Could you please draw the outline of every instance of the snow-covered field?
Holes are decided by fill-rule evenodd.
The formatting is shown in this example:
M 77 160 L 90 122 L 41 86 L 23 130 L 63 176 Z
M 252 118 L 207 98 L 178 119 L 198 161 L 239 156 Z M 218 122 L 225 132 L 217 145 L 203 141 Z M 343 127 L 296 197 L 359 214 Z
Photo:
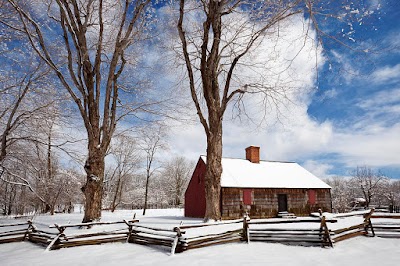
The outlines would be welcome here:
M 388 239 L 365 237 L 357 237 L 336 244 L 334 248 L 307 247 L 253 242 L 249 244 L 243 243 L 227 244 L 186 251 L 171 257 L 167 249 L 126 243 L 117 243 L 69 248 L 45 252 L 44 248 L 28 242 L 13 243 L 0 245 L 0 265 L 135 265 L 266 265 L 364 265 L 375 265 L 379 266 L 388 265 L 398 265 L 400 261 L 400 239 Z M 201 223 L 201 219 L 190 219 L 183 217 L 183 210 L 171 209 L 173 210 L 149 210 L 144 218 L 137 210 L 136 216 L 143 224 L 171 229 L 180 224 L 190 224 Z M 81 213 L 73 214 L 59 214 L 52 216 L 45 215 L 35 217 L 34 221 L 44 228 L 55 223 L 59 224 L 78 223 L 83 218 Z M 125 219 L 132 219 L 134 211 L 118 211 L 114 213 L 104 212 L 102 221 L 115 221 Z M 349 217 L 340 219 L 337 224 L 328 224 L 332 229 L 362 222 L 362 217 Z M 21 222 L 13 219 L 0 219 L 0 223 Z M 77 230 L 83 231 L 88 229 L 73 229 L 69 228 L 65 231 L 67 235 Z M 91 229 L 92 230 L 110 230 L 99 226 Z M 192 230 L 192 234 L 196 232 L 201 234 L 201 230 Z

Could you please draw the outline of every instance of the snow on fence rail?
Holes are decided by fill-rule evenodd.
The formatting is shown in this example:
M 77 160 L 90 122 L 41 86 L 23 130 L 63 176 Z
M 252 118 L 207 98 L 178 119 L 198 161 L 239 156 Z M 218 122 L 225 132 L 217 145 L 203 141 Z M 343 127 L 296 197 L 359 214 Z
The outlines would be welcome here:
M 249 243 L 251 241 L 258 241 L 278 243 L 285 243 L 289 244 L 294 243 L 298 244 L 317 245 L 334 247 L 331 239 L 332 231 L 328 229 L 327 222 L 335 222 L 338 220 L 326 219 L 324 215 L 320 218 L 311 218 L 289 219 L 279 219 L 257 220 L 251 220 L 243 219 L 245 240 Z M 276 228 L 270 226 L 274 224 L 281 224 L 283 223 L 319 223 L 320 227 L 310 228 Z
M 292 219 L 259 219 L 251 220 L 247 217 L 238 220 L 190 225 L 182 225 L 169 229 L 153 227 L 138 223 L 138 220 L 111 222 L 100 222 L 77 224 L 53 225 L 49 227 L 53 232 L 38 229 L 30 220 L 25 223 L 0 225 L 0 243 L 5 243 L 25 240 L 46 246 L 48 250 L 85 245 L 90 245 L 121 241 L 138 244 L 166 247 L 170 249 L 171 254 L 208 246 L 227 243 L 244 241 L 248 242 L 257 241 L 303 245 L 313 245 L 330 246 L 343 240 L 362 235 L 368 235 L 375 236 L 375 231 L 379 237 L 400 237 L 400 224 L 375 222 L 377 215 L 371 210 L 364 213 L 364 222 L 344 228 L 338 228 L 334 230 L 329 229 L 327 223 L 335 223 L 337 219 L 328 219 L 324 216 L 316 217 L 308 217 Z M 91 227 L 95 225 L 99 226 L 97 232 L 82 233 L 76 231 L 67 228 Z M 103 226 L 121 224 L 129 227 L 117 229 L 113 226 L 112 230 L 105 231 Z M 392 217 L 385 213 L 385 218 L 397 218 L 400 216 Z M 374 218 L 374 224 L 370 221 Z M 70 234 L 65 233 L 69 230 Z
M 377 237 L 386 238 L 400 238 L 400 219 L 400 214 L 396 213 L 397 214 L 391 213 L 385 213 L 381 214 L 376 214 L 372 215 L 374 229 Z M 391 221 L 387 219 L 395 219 Z
M 27 240 L 33 243 L 46 246 L 46 251 L 67 247 L 71 247 L 85 245 L 91 245 L 111 242 L 126 241 L 129 232 L 128 229 L 123 229 L 99 232 L 65 235 L 65 229 L 73 227 L 90 227 L 94 225 L 106 225 L 125 224 L 125 221 L 111 222 L 98 222 L 78 224 L 57 225 L 57 224 L 49 226 L 50 229 L 57 229 L 59 233 L 40 230 L 34 225 L 32 221 L 28 221 L 24 223 L 0 225 L 1 230 L 0 233 L 0 244 Z M 132 220 L 131 223 L 139 221 L 137 220 Z
M 371 217 L 375 209 L 371 209 L 368 213 L 364 213 L 364 219 L 363 223 L 352 226 L 346 228 L 342 228 L 334 230 L 333 231 L 334 236 L 332 237 L 332 241 L 335 243 L 351 238 L 362 235 L 366 236 L 369 234 L 368 229 L 368 227 L 371 231 L 372 236 L 375 236 L 374 229 L 371 222 Z
M 240 220 L 226 221 L 215 223 L 207 223 L 195 225 L 186 225 L 175 228 L 181 230 L 182 234 L 180 238 L 179 239 L 179 243 L 182 251 L 199 248 L 205 247 L 213 245 L 229 243 L 235 242 L 239 242 L 243 240 L 243 235 L 242 220 L 238 219 Z M 207 229 L 207 233 L 196 232 L 200 228 Z M 182 231 L 184 229 L 187 231 Z
M 97 222 L 85 223 L 71 224 L 61 225 L 55 224 L 48 227 L 52 228 L 56 228 L 59 232 L 52 240 L 47 247 L 46 250 L 47 251 L 60 248 L 71 247 L 86 245 L 93 245 L 112 242 L 126 241 L 129 231 L 126 229 L 116 229 L 109 231 L 96 232 L 83 234 L 79 234 L 65 235 L 65 229 L 75 227 L 79 228 L 86 227 L 90 228 L 95 225 L 106 225 L 125 224 L 129 224 L 125 219 L 124 221 L 110 222 Z M 128 222 L 130 223 L 134 223 L 140 220 L 132 220 Z
M 175 228 L 170 230 L 169 229 L 165 229 L 146 226 L 135 224 L 131 222 L 126 222 L 129 228 L 129 234 L 128 232 L 127 242 L 139 244 L 144 245 L 154 245 L 168 247 L 171 249 L 171 254 L 182 251 L 181 246 L 179 243 L 179 239 L 182 234 L 179 228 Z
M 26 237 L 28 228 L 33 224 L 29 221 L 23 223 L 9 224 L 1 224 L 0 227 L 1 228 L 0 235 L 0 244 L 5 243 L 16 242 L 23 241 Z

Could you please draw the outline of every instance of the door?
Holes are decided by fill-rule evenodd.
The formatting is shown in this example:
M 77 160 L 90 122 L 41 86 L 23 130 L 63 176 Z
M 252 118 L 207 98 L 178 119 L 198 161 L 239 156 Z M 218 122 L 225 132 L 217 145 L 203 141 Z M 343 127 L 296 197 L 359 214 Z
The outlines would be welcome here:
M 287 195 L 285 194 L 278 194 L 278 212 L 282 212 L 287 211 Z

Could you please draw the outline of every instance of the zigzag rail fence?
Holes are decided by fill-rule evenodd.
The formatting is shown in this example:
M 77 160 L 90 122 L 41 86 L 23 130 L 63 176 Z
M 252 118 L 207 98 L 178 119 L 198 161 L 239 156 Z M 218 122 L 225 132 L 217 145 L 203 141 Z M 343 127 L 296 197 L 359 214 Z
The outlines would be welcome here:
M 53 232 L 40 230 L 34 225 L 32 221 L 28 220 L 26 223 L 10 224 L 6 224 L 0 225 L 1 232 L 0 235 L 0 243 L 8 243 L 22 241 L 26 240 L 33 243 L 41 245 L 46 247 L 46 251 L 67 247 L 72 247 L 86 245 L 90 245 L 113 242 L 126 241 L 129 232 L 128 229 L 120 229 L 109 231 L 97 232 L 82 234 L 74 234 L 66 235 L 65 229 L 75 227 L 75 228 L 90 227 L 97 225 L 105 225 L 126 224 L 126 221 L 110 222 L 99 222 L 85 223 L 61 225 L 56 224 L 49 226 L 49 229 L 57 229 L 58 232 Z M 137 220 L 132 220 L 131 223 L 139 221 Z
M 374 230 L 377 237 L 386 238 L 400 238 L 400 214 L 390 213 L 385 213 L 383 214 L 374 214 L 371 216 Z
M 348 239 L 355 237 L 364 235 L 365 236 L 369 236 L 369 230 L 368 232 L 369 228 L 371 232 L 371 236 L 375 236 L 374 229 L 374 228 L 371 221 L 371 217 L 374 212 L 374 209 L 371 209 L 369 212 L 364 214 L 364 219 L 363 223 L 351 226 L 350 227 L 337 229 L 332 231 L 333 235 L 332 240 L 335 243 Z M 347 217 L 350 216 L 349 214 Z
M 242 220 L 240 219 L 238 220 L 227 221 L 216 223 L 208 223 L 192 225 L 186 225 L 177 227 L 173 229 L 181 233 L 181 235 L 179 238 L 180 252 L 187 250 L 205 247 L 213 245 L 230 243 L 243 241 L 243 237 Z M 229 230 L 223 230 L 218 232 L 210 233 L 202 235 L 190 235 L 190 231 L 193 229 L 202 228 L 218 229 L 216 228 L 220 227 L 224 225 L 232 225 L 238 228 L 233 228 Z M 190 236 L 185 236 L 186 232 Z
M 276 243 L 280 243 L 304 245 L 320 245 L 323 247 L 328 246 L 333 247 L 333 243 L 331 239 L 332 231 L 328 229 L 327 222 L 337 222 L 337 220 L 331 219 L 327 219 L 323 216 L 319 218 L 303 218 L 282 220 L 278 218 L 276 219 L 250 220 L 246 218 L 243 219 L 243 227 L 245 238 L 243 239 L 249 243 L 252 241 L 259 241 Z M 270 225 L 283 224 L 285 223 L 316 223 L 320 225 L 319 227 L 311 228 L 277 228 Z
M 323 247 L 332 247 L 336 243 L 357 236 L 375 236 L 377 230 L 377 236 L 383 237 L 400 237 L 400 225 L 374 223 L 379 216 L 371 211 L 364 214 L 364 222 L 350 227 L 333 230 L 329 229 L 327 224 L 336 222 L 336 219 L 328 219 L 324 216 L 289 219 L 276 218 L 272 219 L 258 219 L 250 220 L 249 216 L 238 220 L 190 225 L 181 225 L 170 229 L 160 228 L 139 224 L 139 220 L 111 222 L 99 222 L 61 225 L 53 224 L 49 228 L 59 232 L 39 231 L 31 220 L 24 223 L 0 225 L 0 244 L 27 240 L 34 243 L 46 246 L 46 251 L 62 248 L 116 242 L 124 242 L 168 248 L 171 254 L 182 252 L 188 250 L 220 244 L 236 242 L 249 242 L 257 241 L 303 245 L 319 245 Z M 65 234 L 69 227 L 85 227 L 110 225 L 125 224 L 128 228 L 82 234 L 75 233 Z M 298 228 L 277 228 L 276 224 L 290 224 L 303 223 L 316 224 L 316 227 Z M 208 232 L 204 234 L 197 234 L 192 231 L 201 228 Z M 385 214 L 385 218 L 392 218 Z M 375 219 L 373 224 L 370 219 Z M 382 236 L 382 232 L 388 232 Z M 224 225 L 229 227 L 228 231 Z

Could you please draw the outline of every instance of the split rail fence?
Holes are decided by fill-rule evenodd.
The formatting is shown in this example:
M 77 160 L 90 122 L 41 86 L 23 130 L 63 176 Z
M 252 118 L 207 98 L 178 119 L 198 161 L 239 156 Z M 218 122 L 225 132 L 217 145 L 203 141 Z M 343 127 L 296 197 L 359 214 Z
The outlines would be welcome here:
M 175 230 L 180 231 L 181 235 L 179 241 L 182 251 L 199 248 L 205 247 L 213 245 L 229 243 L 236 242 L 242 242 L 243 238 L 242 220 L 235 220 L 231 221 L 222 222 L 217 224 L 209 224 L 209 223 L 193 225 L 189 225 L 177 227 Z M 190 230 L 203 227 L 204 228 L 217 228 L 224 225 L 233 225 L 233 229 L 226 231 L 221 231 L 202 235 L 185 236 L 186 233 L 190 233 Z
M 372 215 L 373 223 L 373 227 L 375 231 L 375 235 L 378 237 L 385 238 L 400 238 L 400 215 L 392 214 L 374 214 L 376 215 Z M 389 218 L 393 221 L 388 222 L 388 218 Z M 382 221 L 382 218 L 386 218 L 386 219 Z
M 46 251 L 68 247 L 99 244 L 113 242 L 124 242 L 168 248 L 171 254 L 182 252 L 187 250 L 220 244 L 244 241 L 248 243 L 258 241 L 312 246 L 333 247 L 333 244 L 357 236 L 400 237 L 400 223 L 381 223 L 377 221 L 379 216 L 371 212 L 365 214 L 363 223 L 346 228 L 342 228 L 333 230 L 329 229 L 328 223 L 333 223 L 338 220 L 326 219 L 326 216 L 290 219 L 260 219 L 250 220 L 247 216 L 239 220 L 191 225 L 183 225 L 170 229 L 152 227 L 141 224 L 136 220 L 113 222 L 99 222 L 79 224 L 55 225 L 50 226 L 48 231 L 38 229 L 31 220 L 24 223 L 0 225 L 0 244 L 26 240 L 46 247 Z M 123 228 L 82 234 L 68 228 L 74 228 L 111 225 L 121 224 Z M 279 224 L 287 224 L 290 223 L 300 223 L 300 226 L 289 228 L 280 227 Z M 385 214 L 384 218 L 400 218 L 400 216 L 392 217 Z M 206 233 L 200 234 L 198 229 L 206 231 Z M 307 224 L 305 228 L 301 224 Z M 372 223 L 370 218 L 374 219 Z
M 333 235 L 332 240 L 335 243 L 351 238 L 364 235 L 365 236 L 369 236 L 367 235 L 371 234 L 371 236 L 375 236 L 374 228 L 371 221 L 371 217 L 374 211 L 374 209 L 373 209 L 368 213 L 364 214 L 364 219 L 363 223 L 357 225 L 349 226 L 351 227 L 337 229 L 332 231 Z M 369 232 L 370 229 L 370 234 Z
M 248 242 L 253 241 L 258 241 L 280 243 L 310 245 L 317 245 L 334 247 L 331 239 L 332 231 L 328 229 L 327 222 L 337 222 L 337 220 L 327 220 L 324 215 L 320 218 L 310 218 L 296 219 L 282 220 L 276 219 L 254 220 L 249 221 L 246 219 L 243 220 L 245 236 L 244 240 Z M 311 228 L 275 228 L 270 226 L 274 224 L 281 224 L 284 223 L 316 223 L 320 225 L 319 227 Z

